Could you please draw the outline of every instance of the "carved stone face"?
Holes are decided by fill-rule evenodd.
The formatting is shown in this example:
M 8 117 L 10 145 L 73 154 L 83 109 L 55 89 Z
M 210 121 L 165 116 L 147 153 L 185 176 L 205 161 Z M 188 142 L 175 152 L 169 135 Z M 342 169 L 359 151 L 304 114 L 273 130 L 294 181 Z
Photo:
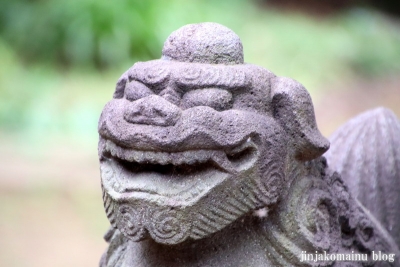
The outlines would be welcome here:
M 232 31 L 218 24 L 187 25 L 170 35 L 164 46 L 162 59 L 137 63 L 121 76 L 113 99 L 104 108 L 99 123 L 99 152 L 104 201 L 107 215 L 112 225 L 135 242 L 151 236 L 158 243 L 176 244 L 189 239 L 200 239 L 221 229 L 245 214 L 255 209 L 276 204 L 285 182 L 285 163 L 289 153 L 287 146 L 290 139 L 281 122 L 274 118 L 271 89 L 272 73 L 260 67 L 243 63 L 242 46 L 239 39 Z

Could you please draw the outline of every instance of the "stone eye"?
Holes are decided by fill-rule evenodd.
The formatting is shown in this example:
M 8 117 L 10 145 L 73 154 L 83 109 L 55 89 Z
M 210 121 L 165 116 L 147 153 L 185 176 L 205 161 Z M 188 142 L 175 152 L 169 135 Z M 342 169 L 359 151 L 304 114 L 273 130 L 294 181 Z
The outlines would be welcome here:
M 225 110 L 231 108 L 232 104 L 232 94 L 226 90 L 214 88 L 209 88 L 205 89 L 199 89 L 190 91 L 185 94 L 184 95 L 181 101 L 181 108 L 185 109 L 197 106 L 208 106 L 213 108 L 218 111 Z
M 134 101 L 150 95 L 155 94 L 151 91 L 152 90 L 140 82 L 134 81 L 130 81 L 132 82 L 127 83 L 125 89 L 125 95 L 126 99 L 130 101 Z

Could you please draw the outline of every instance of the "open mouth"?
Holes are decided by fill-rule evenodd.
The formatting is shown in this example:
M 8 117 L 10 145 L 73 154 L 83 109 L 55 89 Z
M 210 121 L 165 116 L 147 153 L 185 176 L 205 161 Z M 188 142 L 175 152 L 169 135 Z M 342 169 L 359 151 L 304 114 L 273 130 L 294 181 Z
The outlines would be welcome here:
M 141 192 L 166 196 L 178 196 L 187 200 L 199 195 L 207 189 L 213 187 L 236 173 L 240 172 L 254 165 L 258 155 L 258 151 L 255 144 L 249 138 L 236 147 L 223 150 L 193 150 L 178 152 L 165 152 L 143 151 L 125 148 L 118 146 L 109 140 L 107 140 L 103 151 L 101 164 L 111 168 L 115 174 L 113 178 L 123 187 L 121 192 Z

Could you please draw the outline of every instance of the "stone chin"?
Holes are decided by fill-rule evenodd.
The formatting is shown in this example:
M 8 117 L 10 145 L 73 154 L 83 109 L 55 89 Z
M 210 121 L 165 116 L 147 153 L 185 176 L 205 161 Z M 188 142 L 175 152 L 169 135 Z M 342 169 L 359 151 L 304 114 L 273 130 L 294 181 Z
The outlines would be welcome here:
M 239 126 L 232 126 L 231 130 L 240 132 L 233 141 L 225 140 L 224 144 L 217 140 L 213 149 L 209 146 L 203 148 L 199 145 L 194 148 L 183 144 L 176 146 L 180 150 L 167 148 L 154 151 L 135 146 L 125 146 L 107 134 L 100 137 L 99 150 L 104 203 L 107 215 L 112 225 L 133 241 L 139 241 L 150 237 L 161 244 L 176 244 L 189 240 L 201 239 L 220 230 L 244 215 L 259 208 L 268 207 L 276 203 L 284 181 L 284 164 L 286 155 L 282 147 L 285 142 L 280 126 L 269 116 L 245 112 L 248 121 L 253 121 L 253 128 L 246 131 Z M 204 137 L 196 143 L 210 144 L 210 140 Z M 180 140 L 179 136 L 172 134 L 171 139 Z M 223 116 L 224 112 L 220 112 L 222 120 L 231 116 Z M 99 133 L 113 132 L 115 128 Z M 196 134 L 202 133 L 201 129 L 197 129 Z M 114 128 L 109 123 L 108 128 Z M 136 128 L 143 127 L 137 124 Z

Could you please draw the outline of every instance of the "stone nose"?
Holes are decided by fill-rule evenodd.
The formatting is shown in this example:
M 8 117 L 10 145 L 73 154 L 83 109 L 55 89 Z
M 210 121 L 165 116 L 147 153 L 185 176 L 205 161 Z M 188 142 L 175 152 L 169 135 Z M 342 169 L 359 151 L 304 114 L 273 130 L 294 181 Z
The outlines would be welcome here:
M 181 114 L 181 109 L 175 105 L 171 103 L 162 97 L 155 95 L 151 95 L 129 103 L 125 108 L 124 114 L 124 118 L 127 122 L 131 123 L 140 124 L 162 126 L 171 126 L 175 125 Z

